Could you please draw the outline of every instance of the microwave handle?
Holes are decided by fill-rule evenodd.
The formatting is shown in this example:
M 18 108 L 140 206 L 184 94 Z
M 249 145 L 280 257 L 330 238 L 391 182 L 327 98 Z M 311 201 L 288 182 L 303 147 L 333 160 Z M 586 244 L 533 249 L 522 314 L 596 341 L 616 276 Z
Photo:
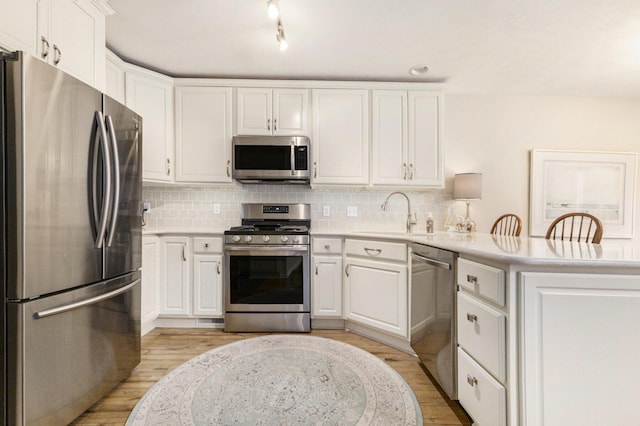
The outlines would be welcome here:
M 294 176 L 295 174 L 295 146 L 293 142 L 291 144 L 290 158 L 291 168 L 291 175 Z

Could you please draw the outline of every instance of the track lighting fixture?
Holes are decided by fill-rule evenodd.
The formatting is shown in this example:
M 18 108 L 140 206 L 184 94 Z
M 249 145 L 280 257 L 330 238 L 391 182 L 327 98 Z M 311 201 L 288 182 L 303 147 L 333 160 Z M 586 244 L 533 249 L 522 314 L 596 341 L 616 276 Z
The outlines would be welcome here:
M 284 30 L 284 29 L 280 20 L 278 20 L 277 30 L 276 37 L 280 50 L 284 50 L 288 48 L 288 43 L 285 37 Z
M 279 0 L 267 0 L 267 4 L 268 14 L 271 19 L 277 19 L 280 15 L 280 11 Z

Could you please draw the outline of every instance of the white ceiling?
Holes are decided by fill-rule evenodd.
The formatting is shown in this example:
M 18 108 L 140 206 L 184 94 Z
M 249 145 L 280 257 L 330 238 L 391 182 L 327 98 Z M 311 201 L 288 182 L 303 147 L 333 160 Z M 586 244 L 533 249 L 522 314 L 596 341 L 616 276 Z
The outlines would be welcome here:
M 116 14 L 107 18 L 107 46 L 127 61 L 177 77 L 261 78 L 276 79 L 317 79 L 443 82 L 446 92 L 471 93 L 510 93 L 592 96 L 640 97 L 640 0 L 280 0 L 283 23 L 289 47 L 286 51 L 279 51 L 275 38 L 275 23 L 267 17 L 266 0 L 109 0 Z M 427 64 L 431 70 L 425 77 L 411 77 L 407 71 L 415 64 Z

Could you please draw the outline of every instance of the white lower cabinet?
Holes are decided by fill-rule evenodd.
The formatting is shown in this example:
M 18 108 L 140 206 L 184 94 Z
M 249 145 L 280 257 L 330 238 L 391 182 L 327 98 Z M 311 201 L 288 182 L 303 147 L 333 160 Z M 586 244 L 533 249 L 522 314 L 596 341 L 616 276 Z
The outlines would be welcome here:
M 457 297 L 458 375 L 458 397 L 460 403 L 478 426 L 498 426 L 507 424 L 507 315 L 504 297 L 505 273 L 502 269 L 476 261 L 461 258 L 457 262 L 457 282 L 459 289 Z
M 560 273 L 535 273 L 523 272 L 520 277 L 523 308 L 521 314 L 523 329 L 522 343 L 523 353 L 521 371 L 524 398 L 521 416 L 523 426 L 588 425 L 623 425 L 638 424 L 640 417 L 640 392 L 638 366 L 640 358 L 640 339 L 637 334 L 640 323 L 640 275 L 608 275 Z
M 160 317 L 187 318 L 220 318 L 223 314 L 222 287 L 222 237 L 217 236 L 205 237 L 175 236 L 161 238 L 161 261 L 162 268 Z
M 312 242 L 311 314 L 312 318 L 341 318 L 343 314 L 343 299 L 342 294 L 343 290 L 342 281 L 342 240 L 331 238 L 314 238 Z
M 407 249 L 405 244 L 364 240 L 356 240 L 346 239 L 345 244 L 345 264 L 344 268 L 345 304 L 345 318 L 406 339 L 408 338 L 408 290 L 406 255 Z
M 141 324 L 142 334 L 145 334 L 153 328 L 153 321 L 159 316 L 159 294 L 160 260 L 160 242 L 158 236 L 144 236 L 142 239 L 142 282 L 141 301 Z

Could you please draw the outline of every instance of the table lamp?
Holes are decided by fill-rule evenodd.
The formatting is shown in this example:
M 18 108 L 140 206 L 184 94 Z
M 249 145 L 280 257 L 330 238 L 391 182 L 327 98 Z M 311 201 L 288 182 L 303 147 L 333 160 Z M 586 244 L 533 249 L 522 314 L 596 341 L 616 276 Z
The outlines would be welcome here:
M 482 199 L 482 173 L 463 173 L 454 175 L 454 199 L 464 201 L 466 202 L 466 216 L 463 223 L 464 227 L 463 231 L 470 232 L 476 230 L 476 223 L 470 219 L 470 200 Z

